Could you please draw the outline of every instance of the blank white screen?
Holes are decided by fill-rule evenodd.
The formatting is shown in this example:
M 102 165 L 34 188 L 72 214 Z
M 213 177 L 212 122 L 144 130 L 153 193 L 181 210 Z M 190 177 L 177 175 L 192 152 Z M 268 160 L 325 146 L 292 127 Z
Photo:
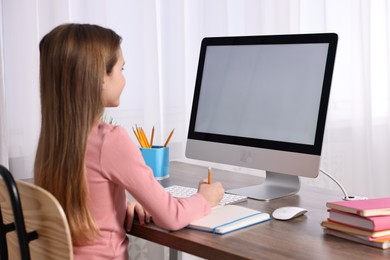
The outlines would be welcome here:
M 205 59 L 195 126 L 195 131 L 200 132 L 226 135 L 313 145 L 314 143 L 328 48 L 328 43 L 308 44 L 253 45 L 219 46 L 208 46 Z

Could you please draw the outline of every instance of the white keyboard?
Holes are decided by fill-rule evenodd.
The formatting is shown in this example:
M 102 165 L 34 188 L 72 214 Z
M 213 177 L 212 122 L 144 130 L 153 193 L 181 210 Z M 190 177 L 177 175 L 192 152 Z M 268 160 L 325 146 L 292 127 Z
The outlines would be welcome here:
M 175 185 L 167 187 L 166 186 L 165 190 L 171 193 L 173 197 L 180 198 L 186 198 L 191 196 L 197 193 L 197 189 L 193 188 Z M 225 205 L 232 204 L 245 201 L 247 200 L 247 197 L 245 196 L 230 194 L 225 193 L 222 199 L 219 204 L 220 205 Z

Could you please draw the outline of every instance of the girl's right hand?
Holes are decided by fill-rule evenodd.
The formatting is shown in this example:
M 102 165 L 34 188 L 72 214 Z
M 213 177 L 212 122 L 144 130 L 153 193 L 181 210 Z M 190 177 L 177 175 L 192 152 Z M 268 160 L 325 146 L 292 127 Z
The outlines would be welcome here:
M 200 193 L 208 202 L 210 206 L 211 207 L 217 206 L 219 202 L 220 202 L 224 195 L 224 189 L 221 183 L 219 182 L 213 182 L 210 184 L 207 183 L 207 179 L 205 179 L 199 182 L 198 193 Z

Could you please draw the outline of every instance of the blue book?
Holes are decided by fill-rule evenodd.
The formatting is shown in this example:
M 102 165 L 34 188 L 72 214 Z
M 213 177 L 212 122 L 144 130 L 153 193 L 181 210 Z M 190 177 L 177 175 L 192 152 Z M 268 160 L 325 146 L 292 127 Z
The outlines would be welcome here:
M 219 234 L 225 234 L 231 232 L 254 225 L 260 223 L 267 221 L 271 219 L 269 214 L 248 208 L 240 206 L 234 205 L 227 205 L 223 206 L 219 206 L 213 207 L 209 215 L 202 218 L 191 223 L 186 227 L 191 229 L 214 233 Z

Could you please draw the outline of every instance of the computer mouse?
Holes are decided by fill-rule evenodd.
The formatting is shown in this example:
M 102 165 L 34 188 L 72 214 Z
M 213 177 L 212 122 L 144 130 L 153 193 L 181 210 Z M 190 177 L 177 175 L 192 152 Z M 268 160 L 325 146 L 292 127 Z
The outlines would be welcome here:
M 280 207 L 273 211 L 272 216 L 274 219 L 281 220 L 289 220 L 299 216 L 303 215 L 308 211 L 305 209 L 300 207 L 286 206 L 284 207 Z

